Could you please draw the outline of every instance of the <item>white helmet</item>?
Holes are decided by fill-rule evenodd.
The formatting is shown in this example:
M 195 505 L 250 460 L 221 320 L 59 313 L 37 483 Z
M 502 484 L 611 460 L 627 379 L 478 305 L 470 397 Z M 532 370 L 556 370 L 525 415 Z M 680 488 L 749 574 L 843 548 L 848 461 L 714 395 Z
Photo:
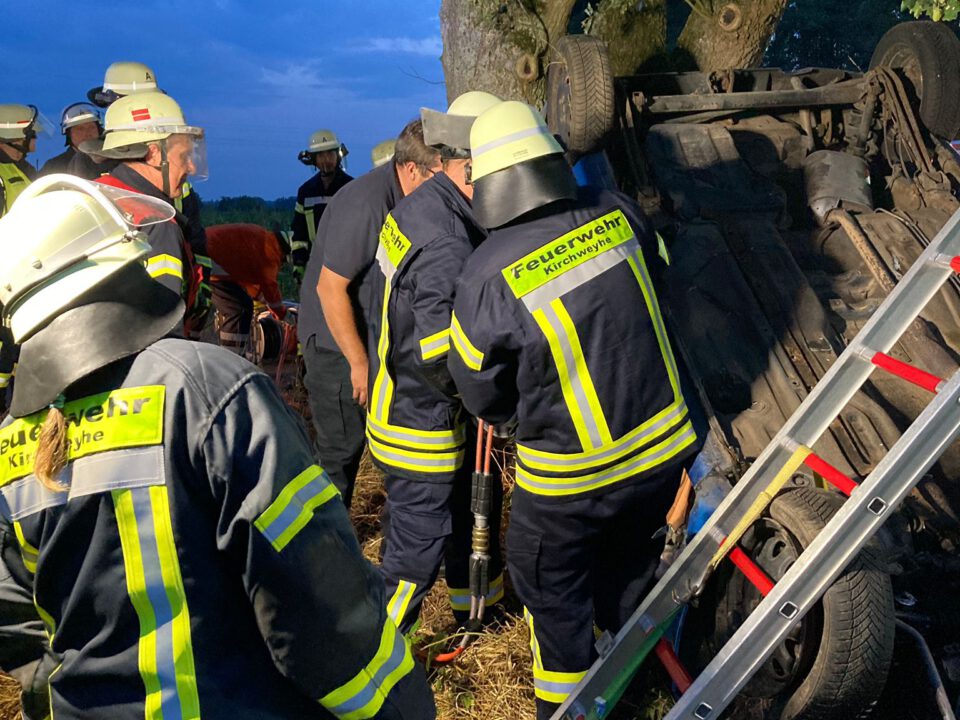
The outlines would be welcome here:
M 450 104 L 446 113 L 440 112 L 426 108 L 421 108 L 421 116 L 425 144 L 439 149 L 443 158 L 470 158 L 470 132 L 475 119 L 484 112 L 503 101 L 496 96 L 482 91 L 469 91 L 460 95 Z
M 322 129 L 316 131 L 310 135 L 308 139 L 307 148 L 298 154 L 298 159 L 305 165 L 314 166 L 314 161 L 313 157 L 316 153 L 334 150 L 339 151 L 339 157 L 342 161 L 349 153 L 345 145 L 341 143 L 333 131 L 326 129 Z
M 176 213 L 171 206 L 156 198 L 86 181 L 69 175 L 55 174 L 35 180 L 20 196 L 9 213 L 0 218 L 0 244 L 9 249 L 7 258 L 0 268 L 0 297 L 4 321 L 11 328 L 15 341 L 20 343 L 44 326 L 81 296 L 126 266 L 143 258 L 151 250 L 145 236 L 137 228 L 172 219 Z
M 66 107 L 62 112 L 60 124 L 61 130 L 61 134 L 66 135 L 68 129 L 91 122 L 95 122 L 102 127 L 102 121 L 99 108 L 87 102 L 77 102 Z
M 49 122 L 39 111 L 36 106 L 30 105 L 8 104 L 0 104 L 0 141 L 8 141 L 29 140 L 37 136 L 41 132 L 49 135 L 51 126 Z
M 564 156 L 564 150 L 550 131 L 541 114 L 532 106 L 516 101 L 506 101 L 492 107 L 477 118 L 471 129 L 472 182 L 474 186 L 473 209 L 478 220 L 487 228 L 499 227 L 536 208 L 561 199 L 577 198 L 577 187 L 572 171 Z
M 374 167 L 379 167 L 392 160 L 395 151 L 396 139 L 390 139 L 377 144 L 371 151 L 371 160 Z
M 108 107 L 121 97 L 144 92 L 151 92 L 159 90 L 154 72 L 146 65 L 139 62 L 121 61 L 112 63 L 106 70 L 103 85 L 91 89 L 87 94 L 89 100 L 100 107 Z

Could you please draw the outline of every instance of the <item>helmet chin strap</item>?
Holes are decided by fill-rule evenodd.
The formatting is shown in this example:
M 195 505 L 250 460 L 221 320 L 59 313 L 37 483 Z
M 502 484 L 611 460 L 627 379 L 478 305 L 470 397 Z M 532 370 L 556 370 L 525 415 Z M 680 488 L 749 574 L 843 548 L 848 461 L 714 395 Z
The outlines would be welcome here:
M 166 141 L 159 142 L 161 153 L 161 162 L 160 167 L 163 184 L 163 193 L 169 198 L 173 197 L 171 192 L 169 172 L 169 165 L 166 147 Z

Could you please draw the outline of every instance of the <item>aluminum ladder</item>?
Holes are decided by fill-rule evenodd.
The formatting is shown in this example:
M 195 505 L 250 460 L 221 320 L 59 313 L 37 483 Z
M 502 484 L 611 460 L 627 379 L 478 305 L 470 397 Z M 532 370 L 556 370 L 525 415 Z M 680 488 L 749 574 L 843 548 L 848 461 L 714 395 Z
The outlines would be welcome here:
M 765 597 L 700 675 L 691 681 L 668 715 L 666 720 L 715 720 L 798 622 L 810 610 L 960 432 L 960 369 L 947 381 L 888 356 L 888 352 L 951 275 L 960 272 L 960 211 L 954 214 L 858 334 L 684 550 L 616 636 L 598 644 L 600 656 L 551 720 L 595 720 L 607 716 L 643 658 L 654 649 L 674 678 L 684 675 L 662 634 L 681 607 L 699 594 L 716 565 L 725 558 L 733 562 Z M 930 403 L 865 479 L 857 483 L 828 464 L 810 450 L 877 367 L 934 393 Z M 779 581 L 774 584 L 736 543 L 802 464 L 850 497 Z

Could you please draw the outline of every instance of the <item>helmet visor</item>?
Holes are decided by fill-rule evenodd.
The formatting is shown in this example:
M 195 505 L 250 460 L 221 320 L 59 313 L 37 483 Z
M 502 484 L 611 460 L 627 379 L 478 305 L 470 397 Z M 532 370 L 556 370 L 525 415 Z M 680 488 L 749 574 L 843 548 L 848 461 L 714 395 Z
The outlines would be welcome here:
M 141 228 L 172 220 L 175 216 L 176 212 L 173 206 L 158 198 L 98 183 L 98 189 L 114 206 L 129 226 Z
M 30 105 L 33 112 L 33 117 L 28 127 L 27 134 L 28 137 L 35 137 L 41 134 L 52 138 L 54 125 L 43 115 L 36 106 Z

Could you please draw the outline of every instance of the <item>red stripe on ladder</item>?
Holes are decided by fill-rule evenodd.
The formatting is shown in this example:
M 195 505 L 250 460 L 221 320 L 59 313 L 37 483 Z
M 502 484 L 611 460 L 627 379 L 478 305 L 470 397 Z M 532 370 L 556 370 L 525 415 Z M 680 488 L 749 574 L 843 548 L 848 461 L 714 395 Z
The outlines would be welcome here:
M 871 358 L 872 363 L 888 372 L 931 392 L 937 392 L 939 385 L 944 381 L 940 378 L 901 361 L 895 359 L 883 353 L 877 352 Z
M 749 556 L 738 547 L 736 547 L 730 552 L 729 557 L 731 561 L 758 590 L 764 597 L 774 588 L 774 583 L 766 574 Z
M 662 637 L 655 647 L 655 653 L 663 666 L 681 694 L 685 693 L 692 683 L 693 679 L 681 662 L 675 652 L 672 644 Z
M 804 464 L 833 485 L 845 495 L 850 496 L 852 492 L 857 486 L 856 482 L 813 453 L 810 453 L 805 460 Z

